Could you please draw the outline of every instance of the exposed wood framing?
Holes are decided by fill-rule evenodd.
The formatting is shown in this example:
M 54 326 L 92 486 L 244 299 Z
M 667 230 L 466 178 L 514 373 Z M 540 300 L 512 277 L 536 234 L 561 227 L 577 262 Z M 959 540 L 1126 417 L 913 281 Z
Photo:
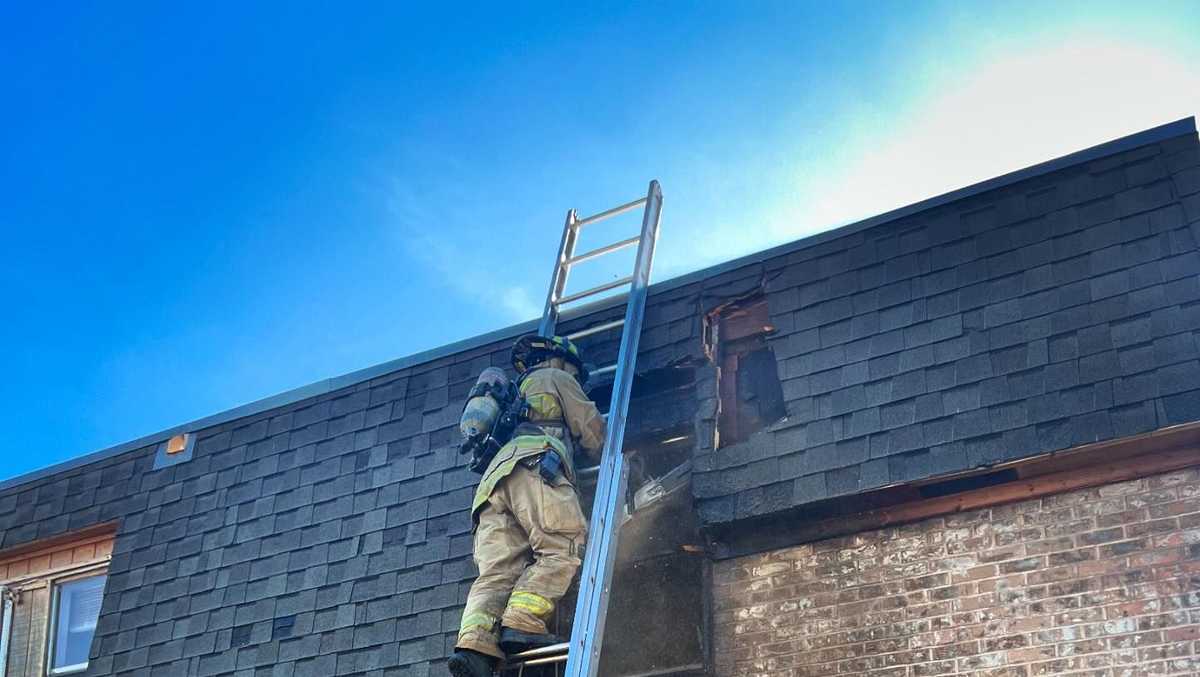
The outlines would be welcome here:
M 773 353 L 765 338 L 775 331 L 770 321 L 766 298 L 760 289 L 720 305 L 705 315 L 705 352 L 717 368 L 716 378 L 718 389 L 716 440 L 714 446 L 723 446 L 742 441 L 772 422 L 785 415 L 782 390 Z

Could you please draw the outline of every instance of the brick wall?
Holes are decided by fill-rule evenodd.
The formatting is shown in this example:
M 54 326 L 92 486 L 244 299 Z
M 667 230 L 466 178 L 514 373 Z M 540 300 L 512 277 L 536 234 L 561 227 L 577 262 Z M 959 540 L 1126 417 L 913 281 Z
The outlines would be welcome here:
M 714 634 L 717 675 L 866 675 L 877 677 L 940 675 L 1036 676 L 1069 674 L 1111 676 L 1200 674 L 1200 467 L 1188 470 L 957 515 L 717 563 L 714 573 Z

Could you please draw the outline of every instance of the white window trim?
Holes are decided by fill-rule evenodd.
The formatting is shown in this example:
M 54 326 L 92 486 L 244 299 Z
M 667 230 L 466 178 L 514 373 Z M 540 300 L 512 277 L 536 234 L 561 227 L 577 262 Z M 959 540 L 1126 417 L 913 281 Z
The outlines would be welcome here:
M 94 577 L 100 575 L 107 575 L 108 568 L 107 561 L 48 578 L 51 593 L 48 630 L 46 637 L 46 651 L 45 658 L 46 674 L 50 677 L 56 677 L 81 673 L 86 670 L 89 665 L 88 661 L 67 666 L 52 667 L 58 625 L 60 588 L 62 584 Z M 0 677 L 6 677 L 1 672 Z
M 5 677 L 7 673 L 7 667 L 11 638 L 11 629 L 13 614 L 13 598 L 11 590 L 7 587 L 0 585 L 0 677 Z

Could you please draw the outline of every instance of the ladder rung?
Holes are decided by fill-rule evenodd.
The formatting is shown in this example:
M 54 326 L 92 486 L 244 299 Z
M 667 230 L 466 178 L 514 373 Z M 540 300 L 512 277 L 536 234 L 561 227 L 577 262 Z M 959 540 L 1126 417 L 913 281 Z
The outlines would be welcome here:
M 634 279 L 634 275 L 629 275 L 617 280 L 574 294 L 564 297 L 555 301 L 555 305 L 562 305 L 631 283 Z
M 528 650 L 509 656 L 509 660 L 516 659 L 520 659 L 533 658 L 548 655 L 561 653 L 565 654 L 569 648 L 569 642 L 560 643 L 538 648 Z
M 604 367 L 598 368 L 590 372 L 590 375 L 601 375 L 615 372 L 617 367 L 616 363 Z
M 603 255 L 635 245 L 641 240 L 640 236 L 634 236 L 634 237 L 595 249 L 567 260 L 562 265 L 569 266 L 596 258 Z
M 567 660 L 569 644 L 565 642 L 536 649 L 529 650 L 507 657 L 502 670 L 512 670 L 525 667 L 563 662 Z
M 596 325 L 567 335 L 572 341 L 599 333 L 625 325 L 625 319 L 619 319 L 613 321 Z
M 587 302 L 570 309 L 570 317 L 584 317 L 592 313 L 612 307 L 620 305 L 627 302 L 629 294 L 629 290 L 625 290 L 612 296 Z
M 565 662 L 568 657 L 567 652 L 560 655 L 554 655 L 545 657 L 526 660 L 522 662 L 522 666 L 532 666 Z
M 576 230 L 586 225 L 600 221 L 626 212 L 645 204 L 646 198 L 644 197 L 628 203 L 576 221 L 573 226 Z

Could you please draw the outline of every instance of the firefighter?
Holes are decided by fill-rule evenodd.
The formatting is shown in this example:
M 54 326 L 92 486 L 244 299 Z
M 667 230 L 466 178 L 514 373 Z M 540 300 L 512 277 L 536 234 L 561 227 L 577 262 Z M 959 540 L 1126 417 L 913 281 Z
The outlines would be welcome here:
M 574 452 L 578 449 L 597 461 L 604 443 L 605 424 L 596 407 L 581 388 L 587 374 L 575 344 L 563 337 L 526 336 L 514 343 L 511 361 L 519 376 L 518 388 L 527 408 L 512 437 L 487 464 L 474 497 L 472 515 L 475 524 L 474 557 L 479 573 L 469 592 L 454 653 L 448 665 L 454 677 L 489 677 L 505 655 L 562 641 L 548 632 L 547 622 L 580 566 L 588 528 L 575 486 Z

